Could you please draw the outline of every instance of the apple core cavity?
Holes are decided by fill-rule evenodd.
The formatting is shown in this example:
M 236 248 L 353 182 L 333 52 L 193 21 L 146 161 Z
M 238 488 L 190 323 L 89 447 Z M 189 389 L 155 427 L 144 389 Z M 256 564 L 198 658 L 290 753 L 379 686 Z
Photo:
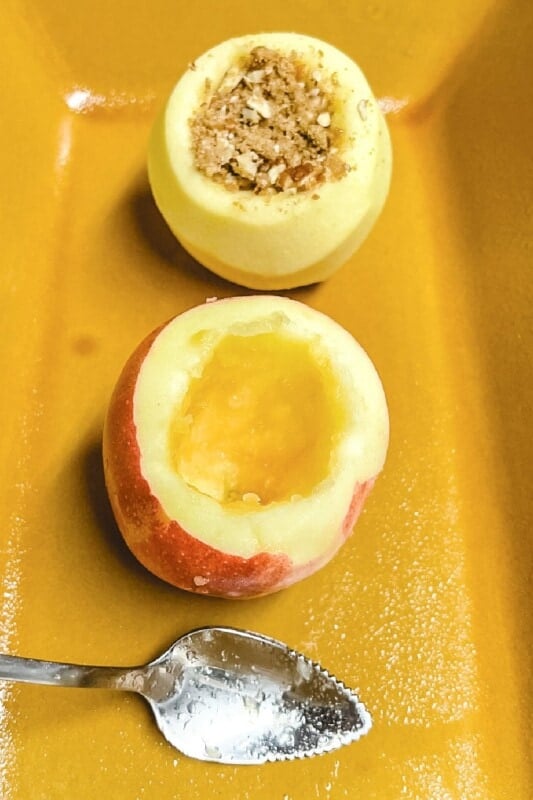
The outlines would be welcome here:
M 177 409 L 170 429 L 169 444 L 172 462 L 177 473 L 192 487 L 224 504 L 264 505 L 306 495 L 328 475 L 330 456 L 342 415 L 341 404 L 336 394 L 330 366 L 317 360 L 317 348 L 307 341 L 276 332 L 249 335 L 227 335 L 218 344 L 198 377 L 192 379 L 186 396 Z

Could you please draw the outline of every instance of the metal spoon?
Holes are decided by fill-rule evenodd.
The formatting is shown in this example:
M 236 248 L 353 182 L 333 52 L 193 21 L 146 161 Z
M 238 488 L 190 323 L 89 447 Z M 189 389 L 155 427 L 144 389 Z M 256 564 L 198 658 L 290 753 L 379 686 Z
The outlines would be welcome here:
M 225 627 L 207 627 L 192 631 L 179 638 L 164 654 L 143 667 L 95 667 L 35 660 L 0 654 L 0 678 L 15 681 L 70 687 L 104 688 L 138 692 L 149 702 L 160 730 L 169 743 L 186 755 L 200 760 L 234 764 L 257 764 L 323 754 L 355 741 L 371 729 L 370 715 L 354 693 L 317 664 L 278 641 L 256 633 Z

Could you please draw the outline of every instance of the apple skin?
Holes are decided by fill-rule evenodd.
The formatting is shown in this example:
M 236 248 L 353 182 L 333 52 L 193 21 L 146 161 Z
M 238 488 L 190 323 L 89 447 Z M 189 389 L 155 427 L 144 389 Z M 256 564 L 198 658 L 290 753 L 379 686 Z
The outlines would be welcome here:
M 262 33 L 227 40 L 201 55 L 179 80 L 153 127 L 148 154 L 148 173 L 154 199 L 165 220 L 184 248 L 200 263 L 223 278 L 255 290 L 278 290 L 307 285 L 327 279 L 362 245 L 380 214 L 388 193 L 392 167 L 392 154 L 389 132 L 383 115 L 363 73 L 349 57 L 330 45 L 312 37 L 291 33 Z M 259 45 L 298 54 L 311 65 L 317 66 L 323 59 L 325 71 L 338 76 L 340 101 L 339 126 L 344 131 L 345 143 L 340 154 L 351 170 L 339 180 L 325 183 L 312 192 L 264 197 L 249 191 L 232 192 L 199 172 L 194 163 L 189 120 L 204 99 L 206 79 L 216 85 L 235 60 Z
M 169 518 L 142 473 L 141 456 L 134 416 L 134 397 L 140 370 L 158 336 L 166 327 L 168 323 L 156 329 L 138 346 L 124 366 L 111 398 L 104 428 L 103 445 L 104 470 L 109 499 L 119 528 L 130 551 L 149 571 L 174 586 L 195 593 L 234 599 L 257 597 L 278 591 L 310 575 L 329 562 L 350 535 L 377 476 L 355 484 L 351 499 L 346 508 L 337 534 L 330 538 L 324 552 L 306 562 L 297 564 L 284 552 L 258 552 L 248 558 L 228 553 L 202 541 L 184 529 L 177 520 Z M 216 303 L 235 303 L 235 298 Z M 238 298 L 240 302 L 255 298 Z

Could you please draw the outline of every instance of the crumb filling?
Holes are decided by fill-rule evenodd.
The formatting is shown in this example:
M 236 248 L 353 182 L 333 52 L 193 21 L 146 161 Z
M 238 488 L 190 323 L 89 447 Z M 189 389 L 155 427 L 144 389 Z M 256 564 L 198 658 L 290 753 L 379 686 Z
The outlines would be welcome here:
M 276 332 L 244 336 L 229 334 L 221 340 L 199 376 L 192 379 L 187 393 L 180 407 L 176 409 L 169 434 L 169 453 L 173 468 L 190 486 L 224 504 L 239 505 L 244 511 L 277 502 L 295 500 L 309 494 L 315 486 L 327 477 L 332 449 L 341 424 L 340 404 L 329 364 L 319 363 L 310 343 Z
M 348 167 L 339 154 L 343 132 L 334 124 L 336 75 L 327 75 L 322 67 L 312 70 L 301 61 L 295 52 L 286 54 L 264 47 L 255 47 L 244 59 L 226 72 L 220 84 L 203 104 L 190 122 L 195 165 L 202 173 L 232 190 L 246 190 L 261 194 L 295 193 L 317 189 L 323 182 L 339 180 L 348 172 Z

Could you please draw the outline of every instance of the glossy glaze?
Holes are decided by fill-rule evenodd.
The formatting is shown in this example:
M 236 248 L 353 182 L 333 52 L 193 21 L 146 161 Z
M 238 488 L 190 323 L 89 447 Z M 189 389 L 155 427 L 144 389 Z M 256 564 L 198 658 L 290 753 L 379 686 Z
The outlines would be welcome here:
M 25 686 L 0 689 L 0 796 L 5 800 L 113 797 L 131 799 L 339 800 L 359 795 L 377 800 L 527 800 L 531 795 L 527 759 L 527 644 L 530 627 L 527 568 L 531 555 L 531 362 L 530 197 L 533 108 L 526 100 L 530 90 L 532 13 L 527 3 L 385 3 L 325 3 L 292 1 L 264 6 L 228 0 L 224 15 L 214 0 L 185 7 L 161 0 L 153 4 L 65 3 L 9 0 L 2 7 L 2 127 L 2 345 L 0 534 L 0 649 L 50 659 L 112 663 L 148 660 L 186 629 L 207 623 L 248 627 L 279 638 L 322 661 L 363 695 L 375 718 L 371 736 L 354 746 L 313 761 L 248 769 L 208 767 L 178 756 L 162 741 L 141 702 L 91 692 L 75 701 L 64 690 Z M 101 428 L 107 402 L 119 370 L 135 344 L 157 324 L 209 296 L 243 292 L 200 269 L 172 239 L 150 200 L 144 165 L 147 139 L 155 114 L 186 63 L 218 40 L 255 30 L 284 28 L 320 36 L 343 48 L 363 66 L 378 96 L 389 98 L 395 165 L 391 194 L 382 217 L 361 251 L 326 284 L 292 293 L 347 326 L 368 350 L 383 377 L 390 405 L 392 435 L 389 459 L 351 541 L 326 569 L 281 594 L 242 604 L 185 595 L 153 579 L 128 555 L 116 532 L 104 491 L 100 455 Z

